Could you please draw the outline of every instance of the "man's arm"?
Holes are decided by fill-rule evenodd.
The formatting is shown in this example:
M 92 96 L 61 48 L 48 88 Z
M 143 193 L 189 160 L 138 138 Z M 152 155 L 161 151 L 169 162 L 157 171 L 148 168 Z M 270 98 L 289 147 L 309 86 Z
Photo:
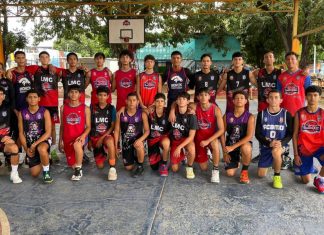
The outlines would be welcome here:
M 86 122 L 86 127 L 84 131 L 80 137 L 82 140 L 86 140 L 85 139 L 88 135 L 90 133 L 91 127 L 91 115 L 90 108 L 86 106 L 85 108 Z
M 59 149 L 62 153 L 64 151 L 63 148 L 63 132 L 64 128 L 63 113 L 63 109 L 64 105 L 63 104 L 60 108 L 60 124 L 59 139 Z
M 142 116 L 143 126 L 144 132 L 142 136 L 135 141 L 134 146 L 135 144 L 135 143 L 139 141 L 142 142 L 148 137 L 150 133 L 150 129 L 149 127 L 147 114 L 144 112 L 142 112 Z
M 191 90 L 192 89 L 195 87 L 195 74 L 191 72 L 187 67 L 185 70 L 186 75 L 189 80 L 188 86 Z
M 252 71 L 254 72 L 249 71 L 249 79 L 251 83 L 252 84 L 256 86 L 257 86 L 257 78 L 256 80 L 257 76 L 256 74 L 255 76 L 255 71 Z
M 292 138 L 293 135 L 294 125 L 293 119 L 290 113 L 287 110 L 286 116 L 286 118 L 287 128 L 285 137 L 281 140 L 282 147 L 283 146 L 287 145 Z
M 293 142 L 294 159 L 294 163 L 298 166 L 300 166 L 302 164 L 298 151 L 298 144 L 299 126 L 299 113 L 297 112 L 294 118 L 294 122 L 293 137 L 292 136 Z
M 158 88 L 158 93 L 161 93 L 162 91 L 162 86 L 163 86 L 162 82 L 162 78 L 159 74 Z
M 120 136 L 120 113 L 117 113 L 116 118 L 115 126 L 114 131 L 114 135 L 115 147 L 118 148 L 118 143 Z
M 217 93 L 223 91 L 226 85 L 227 81 L 227 73 L 224 73 L 221 79 L 221 81 L 217 90 Z
M 270 147 L 270 145 L 271 141 L 266 138 L 262 133 L 262 111 L 258 113 L 257 118 L 255 132 L 255 136 L 257 140 L 258 140 L 260 144 L 266 146 L 266 147 Z
M 115 72 L 112 76 L 112 82 L 111 93 L 115 91 L 116 87 L 116 74 Z
M 221 136 L 220 140 L 223 151 L 224 152 L 225 152 L 224 150 L 226 146 L 226 141 L 225 136 L 227 127 L 226 118 L 226 114 L 224 114 L 223 117 L 222 122 L 223 120 L 224 131 L 222 135 Z
M 26 153 L 28 148 L 27 146 L 27 142 L 24 134 L 23 124 L 23 120 L 22 117 L 21 112 L 18 112 L 18 120 L 19 136 L 20 142 Z
M 87 88 L 90 83 L 91 79 L 91 70 L 89 70 L 86 74 L 85 88 Z
M 139 101 L 140 106 L 143 108 L 147 108 L 148 107 L 144 106 L 141 96 L 140 85 L 140 76 L 138 75 L 136 75 L 136 91 Z

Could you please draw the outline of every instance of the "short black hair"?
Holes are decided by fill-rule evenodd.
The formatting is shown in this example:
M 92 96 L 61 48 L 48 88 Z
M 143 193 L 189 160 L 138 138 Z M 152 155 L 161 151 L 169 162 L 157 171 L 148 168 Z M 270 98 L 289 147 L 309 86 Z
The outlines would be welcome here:
M 201 62 L 203 59 L 203 58 L 207 57 L 211 58 L 209 59 L 212 60 L 212 58 L 211 54 L 207 53 L 206 53 L 202 55 L 200 59 Z
M 185 92 L 178 93 L 180 94 L 176 97 L 179 98 L 187 98 L 185 99 L 190 100 L 190 94 L 184 91 Z
M 17 51 L 14 53 L 14 57 L 15 57 L 20 54 L 24 55 L 25 57 L 26 55 L 24 51 Z
M 38 97 L 40 97 L 40 95 L 38 91 L 35 89 L 33 88 L 29 90 L 26 92 L 26 98 L 27 98 L 29 94 L 37 94 Z
M 110 92 L 108 87 L 104 86 L 99 86 L 96 91 L 96 94 L 99 95 L 99 93 L 106 93 L 108 95 Z
M 280 91 L 277 89 L 271 89 L 268 93 L 268 97 L 269 97 L 271 93 L 277 93 L 281 96 L 279 97 L 282 98 L 282 94 L 281 91 Z
M 237 57 L 242 57 L 243 59 L 243 54 L 240 52 L 234 52 L 232 55 L 232 60 Z
M 264 54 L 262 55 L 265 55 L 269 53 L 272 53 L 274 56 L 274 52 L 271 50 L 265 50 Z
M 4 95 L 6 93 L 5 88 L 1 86 L 0 87 L 0 93 L 2 91 Z
M 144 58 L 144 62 L 148 61 L 146 60 L 151 60 L 155 61 L 155 57 L 153 55 L 149 54 L 150 55 L 146 55 Z
M 81 87 L 78 85 L 75 84 L 68 87 L 68 93 L 73 90 L 77 90 L 79 93 L 81 91 Z
M 201 88 L 198 90 L 198 95 L 202 94 L 200 93 L 205 93 L 209 94 L 209 88 L 205 87 Z
M 102 57 L 104 60 L 106 58 L 104 53 L 102 52 L 98 52 L 94 55 L 94 59 L 99 58 L 97 57 Z
M 127 99 L 130 97 L 135 96 L 137 100 L 138 98 L 137 93 L 135 92 L 131 92 L 127 95 Z
M 176 50 L 177 51 L 173 51 L 171 54 L 171 57 L 175 55 L 180 55 L 178 56 L 182 57 L 182 53 L 181 52 Z
M 74 56 L 75 56 L 78 61 L 78 57 L 76 53 L 75 52 L 71 52 L 67 54 L 66 58 L 68 61 L 69 57 Z
M 308 87 L 307 87 L 305 91 L 307 97 L 308 92 L 309 93 L 313 93 L 317 92 L 319 95 L 320 97 L 322 94 L 322 88 L 318 86 L 312 85 Z
M 298 54 L 292 51 L 290 51 L 285 54 L 285 59 L 289 56 L 293 55 L 297 58 L 295 59 L 298 59 Z
M 241 90 L 237 91 L 236 90 L 233 94 L 233 99 L 235 99 L 236 95 L 240 95 L 238 94 L 244 95 L 245 99 L 248 99 L 248 95 L 245 91 Z
M 49 56 L 50 58 L 50 54 L 46 51 L 41 51 L 39 54 L 39 59 L 41 56 L 42 55 L 44 54 Z
M 161 99 L 166 100 L 166 97 L 164 93 L 157 93 L 154 98 L 154 100 Z
M 125 55 L 129 56 L 133 61 L 134 57 L 133 53 L 129 50 L 125 49 L 127 50 L 122 50 L 119 55 L 119 59 L 123 56 L 127 56 Z

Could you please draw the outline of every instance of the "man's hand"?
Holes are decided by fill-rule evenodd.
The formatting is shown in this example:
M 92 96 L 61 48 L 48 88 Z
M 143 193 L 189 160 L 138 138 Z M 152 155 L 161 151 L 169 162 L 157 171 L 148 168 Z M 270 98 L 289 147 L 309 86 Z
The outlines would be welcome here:
M 64 153 L 64 145 L 63 140 L 60 140 L 59 143 L 59 151 L 62 153 Z
M 10 136 L 5 136 L 1 139 L 1 143 L 2 141 L 5 145 L 10 144 L 14 144 L 15 143 L 14 140 L 12 140 Z
M 302 164 L 302 163 L 301 159 L 299 155 L 294 155 L 294 162 L 296 166 L 301 166 Z
M 226 151 L 224 148 L 223 153 L 223 158 L 226 163 L 230 163 L 231 159 L 231 156 L 226 152 L 224 151 Z
M 225 148 L 225 152 L 228 153 L 232 152 L 235 148 L 232 146 L 226 146 Z
M 78 142 L 82 144 L 83 145 L 85 141 L 85 137 L 82 135 L 78 137 L 74 142 L 74 143 Z
M 35 150 L 31 149 L 32 148 L 27 148 L 27 151 L 26 152 L 29 158 L 30 157 L 31 158 L 35 156 Z
M 200 144 L 201 147 L 205 147 L 209 145 L 211 143 L 207 140 L 203 140 L 205 141 L 201 141 Z
M 170 122 L 173 123 L 176 121 L 176 117 L 175 112 L 174 110 L 170 110 L 169 119 Z
M 181 148 L 177 147 L 174 152 L 173 155 L 174 157 L 179 158 L 181 153 Z

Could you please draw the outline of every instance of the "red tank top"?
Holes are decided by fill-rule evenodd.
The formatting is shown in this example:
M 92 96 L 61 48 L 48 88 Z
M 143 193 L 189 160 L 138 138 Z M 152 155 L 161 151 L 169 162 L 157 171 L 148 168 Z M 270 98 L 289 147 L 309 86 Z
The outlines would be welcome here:
M 116 106 L 117 112 L 121 107 L 126 106 L 127 95 L 130 93 L 135 91 L 136 77 L 136 71 L 137 70 L 133 69 L 128 70 L 130 71 L 124 72 L 121 70 L 117 70 L 115 73 L 116 84 L 117 96 L 117 104 Z
M 140 92 L 142 101 L 145 107 L 146 106 L 147 107 L 153 104 L 155 95 L 156 95 L 158 91 L 159 79 L 159 74 L 155 72 L 151 74 L 147 74 L 146 72 L 142 72 L 140 75 Z
M 196 113 L 198 125 L 197 134 L 195 135 L 200 135 L 205 137 L 203 138 L 207 138 L 214 134 L 217 128 L 217 122 L 215 114 L 215 110 L 216 106 L 215 104 L 211 104 L 211 105 L 207 110 L 203 110 L 200 104 L 198 102 L 196 109 Z
M 320 108 L 314 113 L 308 113 L 306 106 L 297 112 L 299 119 L 298 147 L 300 152 L 303 156 L 310 156 L 318 150 L 319 148 L 324 146 L 324 109 Z
M 91 98 L 91 102 L 92 106 L 98 104 L 98 100 L 96 92 L 97 92 L 97 88 L 100 86 L 108 87 L 110 91 L 111 87 L 111 77 L 110 77 L 108 68 L 104 68 L 103 70 L 92 69 L 91 71 L 91 75 L 90 80 L 92 88 Z M 108 95 L 107 102 L 109 104 L 111 104 L 112 101 L 111 94 Z
M 81 105 L 75 107 L 71 107 L 68 103 L 63 106 L 63 122 L 64 126 L 63 133 L 63 140 L 66 144 L 73 141 L 83 133 L 85 129 L 86 120 L 85 109 L 85 104 L 79 104 Z
M 282 88 L 281 93 L 282 91 L 282 96 L 283 102 L 281 103 L 281 107 L 284 108 L 289 111 L 292 116 L 295 116 L 295 114 L 298 110 L 304 106 L 305 106 L 305 91 L 304 86 L 305 80 L 307 76 L 303 75 L 303 71 L 301 70 L 293 74 L 288 73 L 287 71 L 279 75 L 279 81 L 281 84 Z

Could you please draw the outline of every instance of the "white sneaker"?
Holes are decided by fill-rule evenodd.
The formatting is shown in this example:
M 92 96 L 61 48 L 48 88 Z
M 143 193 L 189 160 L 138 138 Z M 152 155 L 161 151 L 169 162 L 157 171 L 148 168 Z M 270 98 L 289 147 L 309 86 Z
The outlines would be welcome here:
M 113 181 L 117 180 L 117 173 L 115 167 L 110 167 L 108 174 L 108 179 L 109 181 Z
M 23 164 L 25 160 L 26 154 L 25 152 L 20 152 L 22 153 L 18 153 L 19 159 L 19 164 Z
M 194 179 L 195 177 L 194 170 L 193 172 L 193 167 L 186 167 L 186 178 L 189 179 Z
M 14 173 L 11 172 L 10 176 L 10 180 L 15 184 L 17 184 L 22 183 L 22 181 L 20 177 L 19 176 L 18 172 Z
M 219 170 L 212 170 L 211 182 L 214 183 L 219 183 L 220 181 L 219 174 Z
M 74 173 L 71 178 L 72 181 L 77 181 L 81 180 L 81 179 L 83 175 L 82 168 L 75 168 Z

